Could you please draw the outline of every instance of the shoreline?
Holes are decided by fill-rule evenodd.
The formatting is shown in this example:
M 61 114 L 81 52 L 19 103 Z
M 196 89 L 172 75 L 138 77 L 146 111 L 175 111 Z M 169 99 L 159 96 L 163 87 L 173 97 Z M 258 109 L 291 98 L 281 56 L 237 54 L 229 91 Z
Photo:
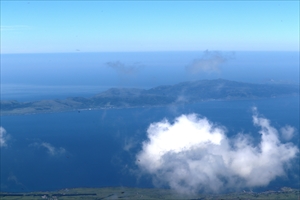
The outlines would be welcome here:
M 246 101 L 255 100 L 276 99 L 283 98 L 296 97 L 300 97 L 300 95 L 281 95 L 283 96 L 269 97 L 264 97 L 258 98 L 260 97 L 248 98 L 238 98 L 210 99 L 203 99 L 198 101 L 188 102 L 183 102 L 175 103 L 177 102 L 167 104 L 153 105 L 138 105 L 134 106 L 130 105 L 126 106 L 116 106 L 110 105 L 112 106 L 96 107 L 88 107 L 82 108 L 58 109 L 56 110 L 55 108 L 51 110 L 52 109 L 42 110 L 31 110 L 37 108 L 33 107 L 26 107 L 22 109 L 28 109 L 26 110 L 15 110 L 17 109 L 5 111 L 0 110 L 0 115 L 1 117 L 6 116 L 15 116 L 26 115 L 47 114 L 56 113 L 77 112 L 87 111 L 108 110 L 122 109 L 143 108 L 147 108 L 164 107 L 171 106 L 190 105 L 199 103 L 214 102 L 218 102 L 239 101 Z M 44 100 L 47 101 L 52 101 L 50 100 Z

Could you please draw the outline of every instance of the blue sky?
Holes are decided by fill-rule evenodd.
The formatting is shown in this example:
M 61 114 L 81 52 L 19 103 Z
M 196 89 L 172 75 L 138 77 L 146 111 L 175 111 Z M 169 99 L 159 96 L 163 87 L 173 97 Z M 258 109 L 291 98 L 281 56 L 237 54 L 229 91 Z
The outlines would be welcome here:
M 263 2 L 257 1 L 214 1 L 210 2 L 202 1 L 165 1 L 161 2 L 145 1 L 115 1 L 111 2 L 103 1 L 59 1 L 55 2 L 45 1 L 1 1 L 1 53 L 41 53 L 74 52 L 155 51 L 202 51 L 207 49 L 211 50 L 232 51 L 299 51 L 299 1 L 267 1 Z

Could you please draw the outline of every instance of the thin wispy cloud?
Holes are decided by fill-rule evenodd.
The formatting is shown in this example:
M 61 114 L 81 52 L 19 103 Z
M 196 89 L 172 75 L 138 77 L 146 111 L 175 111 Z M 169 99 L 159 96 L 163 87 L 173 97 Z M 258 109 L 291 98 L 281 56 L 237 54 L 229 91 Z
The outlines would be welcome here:
M 119 61 L 114 61 L 116 62 L 108 62 L 107 61 L 106 66 L 114 70 L 121 75 L 132 75 L 138 73 L 144 66 L 140 63 L 134 63 L 129 65 L 125 65 L 125 64 Z
M 13 25 L 9 26 L 1 26 L 0 29 L 2 31 L 16 31 L 25 30 L 29 30 L 30 28 L 30 26 L 22 25 Z
M 195 193 L 201 191 L 218 192 L 228 189 L 248 188 L 266 186 L 272 181 L 279 177 L 285 176 L 287 170 L 286 166 L 294 160 L 299 153 L 299 149 L 292 143 L 283 143 L 279 138 L 278 131 L 273 127 L 268 119 L 259 116 L 255 108 L 253 114 L 253 125 L 260 127 L 260 141 L 258 145 L 253 144 L 251 136 L 239 133 L 234 139 L 226 137 L 226 128 L 215 124 L 204 118 L 199 118 L 196 114 L 182 115 L 175 119 L 174 123 L 164 120 L 150 125 L 147 131 L 148 136 L 148 140 L 143 142 L 142 150 L 136 156 L 136 163 L 143 174 L 151 174 L 153 178 L 153 183 L 157 186 L 167 185 L 171 188 L 182 193 Z
M 123 149 L 128 152 L 130 152 L 131 149 L 136 147 L 138 143 L 138 141 L 132 138 L 125 138 L 124 143 Z
M 23 185 L 14 174 L 10 174 L 8 178 L 7 177 L 8 180 L 13 182 L 18 185 Z
M 64 148 L 60 147 L 55 147 L 49 143 L 45 142 L 37 142 L 30 145 L 31 146 L 32 146 L 40 148 L 40 147 L 45 148 L 48 154 L 52 156 L 54 156 L 61 155 L 66 153 L 66 150 Z
M 9 138 L 10 137 L 7 133 L 5 129 L 1 126 L 0 129 L 0 147 L 8 146 L 7 145 L 7 141 Z
M 193 62 L 186 66 L 186 69 L 188 73 L 194 74 L 205 73 L 220 72 L 220 66 L 224 63 L 233 58 L 233 54 L 229 55 L 222 54 L 221 52 L 214 51 L 210 51 L 206 50 L 200 59 L 195 59 Z
M 288 125 L 284 126 L 286 127 L 283 127 L 280 129 L 282 136 L 285 140 L 291 140 L 294 136 L 295 132 L 295 128 Z

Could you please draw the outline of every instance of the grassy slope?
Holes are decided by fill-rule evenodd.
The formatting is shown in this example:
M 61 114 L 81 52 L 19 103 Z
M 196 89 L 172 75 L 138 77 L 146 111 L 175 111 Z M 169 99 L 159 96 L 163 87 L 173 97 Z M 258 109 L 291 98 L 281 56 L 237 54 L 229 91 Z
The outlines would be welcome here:
M 69 200 L 84 199 L 88 200 L 101 199 L 133 199 L 131 200 L 140 199 L 210 199 L 208 200 L 217 199 L 262 199 L 260 200 L 271 199 L 269 200 L 277 199 L 300 200 L 300 190 L 291 189 L 287 189 L 279 191 L 271 191 L 259 193 L 251 193 L 247 192 L 217 195 L 200 195 L 190 196 L 178 194 L 171 190 L 157 189 L 130 188 L 122 188 L 82 188 L 66 189 L 58 191 L 50 192 L 43 192 L 21 193 L 17 193 L 24 196 L 5 196 L 6 193 L 1 193 L 0 198 L 2 200 L 7 200 L 20 199 L 24 200 L 28 199 L 32 200 L 37 199 L 56 199 Z M 16 193 L 9 193 L 12 194 L 18 194 Z

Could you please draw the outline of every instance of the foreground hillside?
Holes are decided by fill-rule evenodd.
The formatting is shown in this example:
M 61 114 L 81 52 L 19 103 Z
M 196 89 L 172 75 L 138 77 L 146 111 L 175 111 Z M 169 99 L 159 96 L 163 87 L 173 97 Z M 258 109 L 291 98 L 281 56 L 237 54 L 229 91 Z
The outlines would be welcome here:
M 282 188 L 278 191 L 268 191 L 259 193 L 251 192 L 231 193 L 227 194 L 209 195 L 200 194 L 194 195 L 185 195 L 179 194 L 173 191 L 165 189 L 153 189 L 133 188 L 129 188 L 121 187 L 119 188 L 84 188 L 64 189 L 59 191 L 49 192 L 42 192 L 20 193 L 0 193 L 0 199 L 6 200 L 19 199 L 24 200 L 45 199 L 52 200 L 57 199 L 66 200 L 87 199 L 85 200 L 116 199 L 129 199 L 133 200 L 138 199 L 183 199 L 202 199 L 200 200 L 229 199 L 233 200 L 236 199 L 245 199 L 270 200 L 277 199 L 298 200 L 300 196 L 299 195 L 299 190 L 288 188 Z
M 61 100 L 46 100 L 31 102 L 5 101 L 1 101 L 1 115 L 18 114 L 27 114 L 51 112 L 55 112 L 70 111 L 74 110 L 78 111 L 82 110 L 116 108 L 138 107 L 145 106 L 159 106 L 172 104 L 189 103 L 193 103 L 202 101 L 221 100 L 235 100 L 246 99 L 269 98 L 274 98 L 282 96 L 299 95 L 299 85 L 263 84 L 255 84 L 238 82 L 220 79 L 215 80 L 203 80 L 191 82 L 185 82 L 174 85 L 160 86 L 146 90 L 133 88 L 112 88 L 90 98 L 77 97 L 73 97 Z

